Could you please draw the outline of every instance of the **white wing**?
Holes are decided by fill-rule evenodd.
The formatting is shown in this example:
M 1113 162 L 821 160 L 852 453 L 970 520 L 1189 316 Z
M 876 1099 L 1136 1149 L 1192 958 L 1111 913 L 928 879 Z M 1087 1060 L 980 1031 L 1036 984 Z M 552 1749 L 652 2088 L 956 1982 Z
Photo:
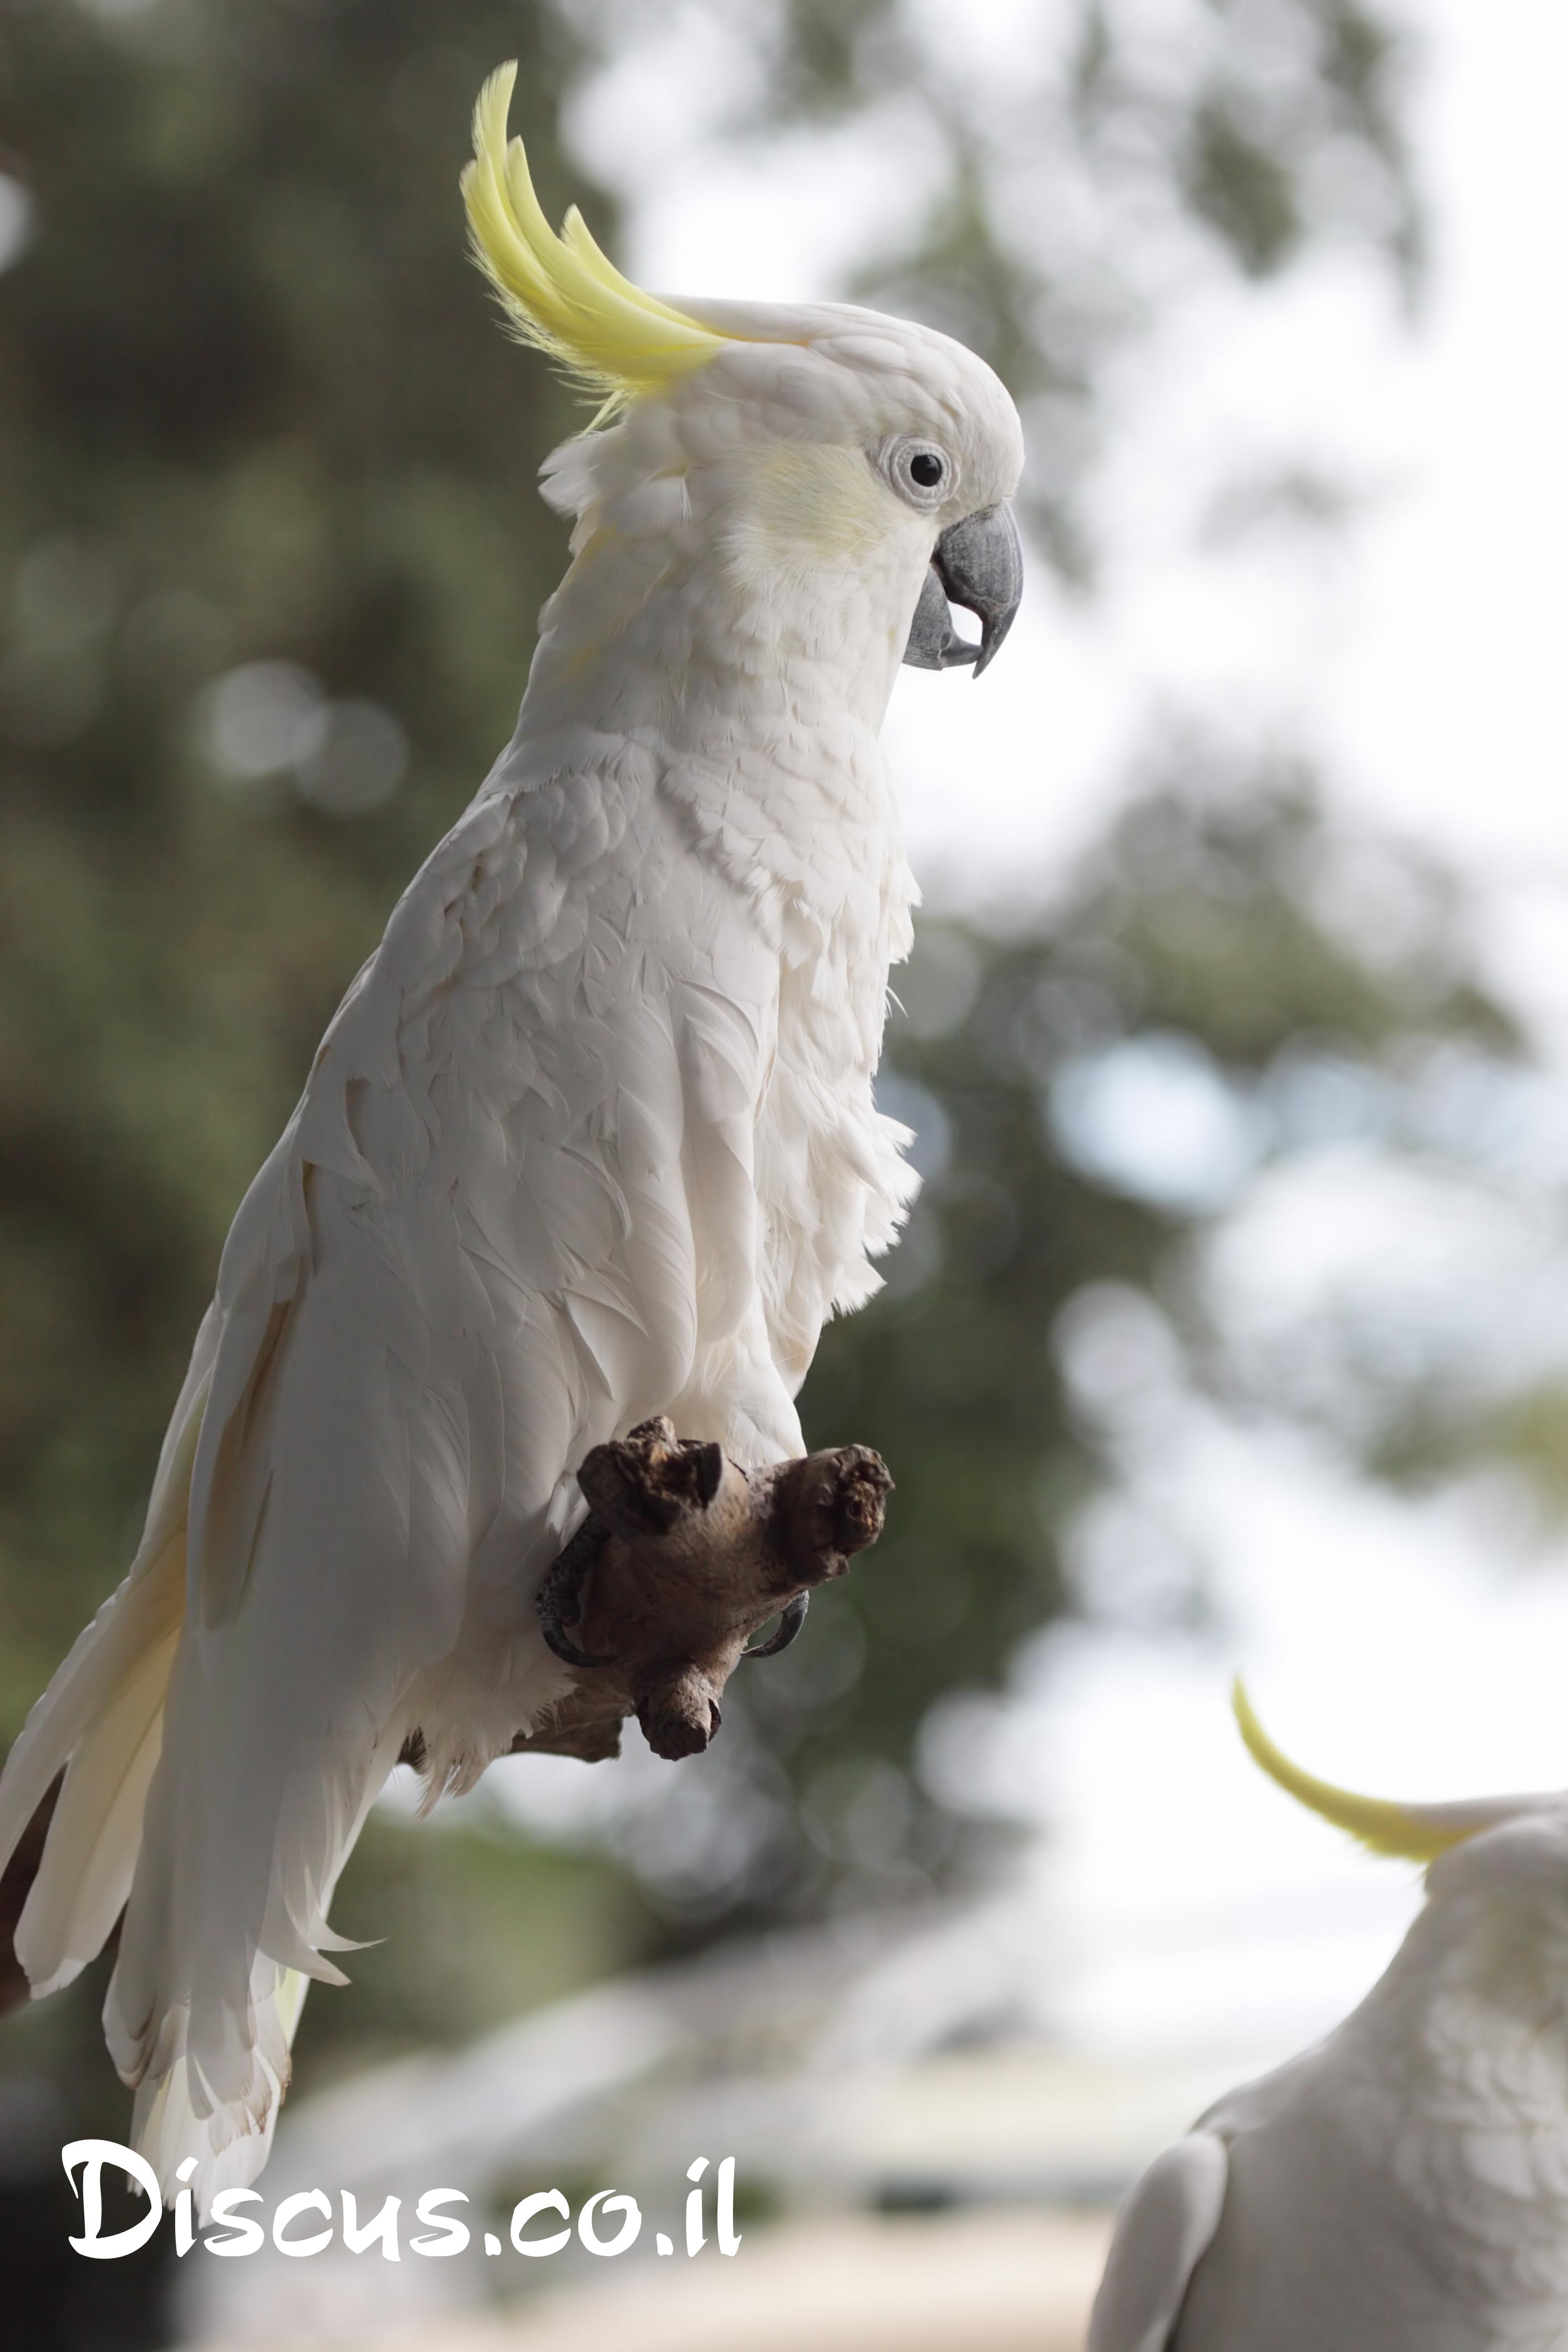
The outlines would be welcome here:
M 69 1766 L 53 1814 L 46 1853 L 17 1924 L 15 1949 L 37 1996 L 68 1983 L 100 1950 L 125 1902 L 136 1858 L 142 1808 L 159 1753 L 163 1698 L 183 1617 L 187 1491 L 216 1338 L 216 1317 L 209 1311 L 197 1336 L 190 1369 L 164 1439 L 141 1545 L 128 1575 L 79 1637 L 9 1752 L 0 1781 L 0 1864 L 6 1862 L 57 1775 Z
M 226 1246 L 200 1368 L 205 1401 L 189 1486 L 186 1607 L 105 2024 L 164 2169 L 187 2152 L 222 2159 L 226 2182 L 258 2169 L 287 2059 L 275 2015 L 298 2008 L 285 1972 L 339 1979 L 325 1916 L 338 1870 L 408 1727 L 423 1729 L 436 1781 L 468 1782 L 562 1686 L 531 1603 L 578 1503 L 571 1472 L 589 1446 L 681 1398 L 725 1421 L 707 1431 L 755 1455 L 796 1450 L 799 1426 L 766 1343 L 756 1265 L 763 1231 L 751 1155 L 775 1027 L 778 965 L 732 891 L 694 857 L 673 815 L 624 748 L 616 768 L 482 796 L 416 877 L 329 1032 L 296 1116 L 243 1202 Z M 70 1752 L 82 1708 L 56 1709 L 54 1690 L 40 1704 L 31 1780 Z M 70 1914 L 66 1849 L 57 1843 L 41 1871 L 37 1916 Z M 88 1906 L 94 1934 L 111 1925 L 124 1874 Z M 157 1707 L 138 1743 L 138 1799 L 158 1749 Z M 73 1962 L 84 1957 L 79 1918 L 64 1940 Z
M 1215 2133 L 1195 2130 L 1156 2158 L 1135 2184 L 1121 2211 L 1090 2321 L 1086 2352 L 1166 2352 L 1193 2271 L 1217 2231 L 1225 2200 L 1228 2166 L 1226 2144 Z

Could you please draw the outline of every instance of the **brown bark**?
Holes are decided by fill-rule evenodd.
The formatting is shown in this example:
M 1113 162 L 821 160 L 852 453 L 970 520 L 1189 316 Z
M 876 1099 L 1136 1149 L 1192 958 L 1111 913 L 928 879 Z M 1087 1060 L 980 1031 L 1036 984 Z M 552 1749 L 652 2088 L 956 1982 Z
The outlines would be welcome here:
M 668 1420 L 658 1416 L 586 1456 L 578 1476 L 591 1513 L 547 1579 L 538 1603 L 547 1639 L 576 1669 L 575 1685 L 549 1725 L 513 1741 L 514 1751 L 567 1754 L 592 1760 L 618 1753 L 620 1723 L 635 1713 L 655 1753 L 673 1759 L 702 1750 L 719 1728 L 722 1689 L 754 1634 L 776 1613 L 784 1621 L 773 1649 L 793 1640 L 812 1588 L 846 1571 L 850 1558 L 879 1537 L 891 1480 L 879 1455 L 861 1446 L 844 1447 L 747 1474 L 713 1444 L 679 1440 Z

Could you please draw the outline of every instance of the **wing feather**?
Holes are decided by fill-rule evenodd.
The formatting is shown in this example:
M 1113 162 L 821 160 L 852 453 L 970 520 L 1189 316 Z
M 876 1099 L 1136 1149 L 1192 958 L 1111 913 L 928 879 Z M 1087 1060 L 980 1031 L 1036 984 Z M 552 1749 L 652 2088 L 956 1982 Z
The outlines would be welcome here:
M 66 1775 L 16 1937 L 16 1954 L 39 1996 L 69 1981 L 100 1948 L 123 1906 L 137 1856 L 141 1811 L 159 1749 L 164 1693 L 184 1607 L 187 1493 L 213 1366 L 217 1326 L 210 1314 L 203 1324 L 161 1454 L 141 1545 L 129 1573 L 78 1640 L 28 1718 L 0 1774 L 0 1863 L 6 1859 L 60 1770 Z
M 689 825 L 648 753 L 626 740 L 518 786 L 500 772 L 415 879 L 328 1031 L 295 1115 L 237 1214 L 131 1577 L 68 1659 L 0 1782 L 0 1838 L 17 1835 L 61 1766 L 70 1764 L 27 1927 L 30 1957 L 50 1981 L 79 1965 L 130 1891 L 105 2022 L 117 2064 L 137 2091 L 137 2132 L 167 2184 L 184 2154 L 199 2156 L 203 2198 L 259 2169 L 283 2083 L 300 1989 L 311 1977 L 342 1982 L 327 1915 L 342 1864 L 410 1727 L 426 1742 L 429 1796 L 469 1783 L 563 1689 L 531 1604 L 539 1580 L 582 1508 L 572 1474 L 586 1450 L 657 1411 L 755 1461 L 800 1450 L 792 1391 L 831 1300 L 896 1192 L 889 1145 L 870 1113 L 867 1040 L 835 1028 L 812 998 L 811 1066 L 781 1082 L 780 941 L 721 860 L 694 854 Z M 773 1161 L 760 1172 L 758 1132 L 773 1100 Z M 764 1221 L 769 1198 L 796 1230 L 787 1244 Z
M 537 804 L 494 794 L 480 801 L 410 888 L 325 1040 L 298 1113 L 241 1206 L 220 1270 L 208 1405 L 189 1482 L 189 1611 L 173 1674 L 105 2024 L 165 2178 L 182 2153 L 243 2169 L 260 2156 L 223 2153 L 266 2137 L 287 2065 L 274 2012 L 280 1972 L 341 1981 L 326 1914 L 342 1862 L 411 1724 L 426 1737 L 430 1790 L 467 1784 L 561 1689 L 561 1673 L 540 1640 L 531 1595 L 580 1504 L 570 1473 L 589 1446 L 681 1398 L 739 1449 L 788 1451 L 799 1433 L 762 1326 L 752 1132 L 764 1086 L 778 964 L 749 930 L 716 968 L 713 910 L 647 892 L 649 843 L 629 845 L 620 906 L 592 925 L 550 927 L 552 847 Z M 692 1387 L 704 1351 L 743 1375 Z M 712 888 L 689 859 L 688 890 Z

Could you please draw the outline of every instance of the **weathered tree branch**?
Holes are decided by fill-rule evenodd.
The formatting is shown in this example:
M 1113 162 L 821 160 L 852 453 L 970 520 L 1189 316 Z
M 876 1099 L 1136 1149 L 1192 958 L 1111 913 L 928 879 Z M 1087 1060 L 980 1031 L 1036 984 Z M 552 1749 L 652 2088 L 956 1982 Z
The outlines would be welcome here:
M 578 1475 L 591 1514 L 552 1570 L 537 1601 L 546 1640 L 576 1672 L 575 1686 L 549 1726 L 515 1739 L 514 1752 L 568 1754 L 592 1761 L 618 1753 L 621 1721 L 635 1713 L 655 1753 L 674 1759 L 705 1749 L 721 1725 L 721 1695 L 740 1658 L 772 1654 L 795 1638 L 812 1588 L 846 1571 L 850 1558 L 879 1536 L 891 1477 L 879 1456 L 862 1446 L 844 1447 L 748 1474 L 714 1444 L 681 1440 L 662 1415 L 589 1454 Z M 747 1652 L 752 1635 L 782 1612 L 775 1639 Z

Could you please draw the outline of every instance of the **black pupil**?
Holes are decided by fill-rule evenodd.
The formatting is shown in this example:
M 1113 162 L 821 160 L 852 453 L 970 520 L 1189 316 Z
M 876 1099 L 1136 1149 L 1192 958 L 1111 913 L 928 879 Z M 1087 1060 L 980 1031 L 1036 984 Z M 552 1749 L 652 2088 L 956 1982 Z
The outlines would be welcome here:
M 931 453 L 921 453 L 912 457 L 910 462 L 910 474 L 914 482 L 923 488 L 933 488 L 942 479 L 943 465 L 940 457 Z

